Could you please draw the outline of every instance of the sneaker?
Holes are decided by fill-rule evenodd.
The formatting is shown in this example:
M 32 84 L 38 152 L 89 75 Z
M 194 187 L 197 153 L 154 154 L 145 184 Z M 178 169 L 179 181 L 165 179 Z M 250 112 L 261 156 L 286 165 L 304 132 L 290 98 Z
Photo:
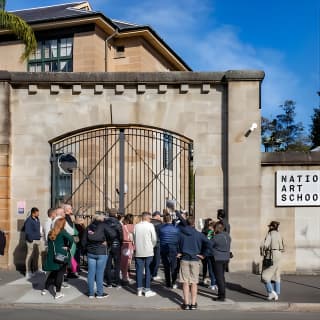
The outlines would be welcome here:
M 187 304 L 183 303 L 182 305 L 181 303 L 181 309 L 184 310 L 189 310 L 190 306 Z
M 47 290 L 46 289 L 42 289 L 44 290 L 41 290 L 41 295 L 43 295 L 43 296 L 47 294 Z
M 154 281 L 157 281 L 161 280 L 161 277 L 159 276 L 154 276 L 156 277 L 152 277 L 153 282 Z
M 30 272 L 26 272 L 25 277 L 27 279 L 29 279 L 33 277 L 34 275 L 34 273 Z
M 151 290 L 149 290 L 145 292 L 145 297 L 151 297 L 156 295 L 157 293 Z
M 61 287 L 65 289 L 70 288 L 70 285 L 64 282 L 63 282 L 61 286 Z
M 195 304 L 191 304 L 190 306 L 190 310 L 196 310 L 198 306 L 196 302 Z
M 113 288 L 112 284 L 108 284 L 107 283 L 106 288 Z
M 270 301 L 273 300 L 277 301 L 278 300 L 278 296 L 276 292 L 274 291 L 273 291 L 270 293 L 269 294 L 267 299 Z
M 142 296 L 142 290 L 137 290 L 137 296 L 140 297 Z
M 218 290 L 218 289 L 217 285 L 213 285 L 209 287 L 210 289 L 214 291 Z
M 96 297 L 93 295 L 89 295 L 88 298 L 90 299 L 94 299 Z
M 109 297 L 109 294 L 105 293 L 101 294 L 103 295 L 98 295 L 97 294 L 96 299 L 103 299 Z
M 172 287 L 172 289 L 177 289 L 178 288 L 177 284 L 173 284 Z
M 121 285 L 117 285 L 116 288 L 117 289 L 121 289 L 123 287 Z
M 60 292 L 58 292 L 57 294 L 56 292 L 55 298 L 56 300 L 64 297 L 64 294 Z

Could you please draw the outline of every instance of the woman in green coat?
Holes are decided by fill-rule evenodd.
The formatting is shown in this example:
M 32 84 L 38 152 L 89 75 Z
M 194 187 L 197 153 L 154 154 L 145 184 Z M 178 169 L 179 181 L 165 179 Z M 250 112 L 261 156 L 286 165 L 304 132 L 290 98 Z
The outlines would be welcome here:
M 49 232 L 48 239 L 48 250 L 47 255 L 44 266 L 44 271 L 51 271 L 46 281 L 45 286 L 45 290 L 42 291 L 42 294 L 46 294 L 46 290 L 50 291 L 50 287 L 55 287 L 55 299 L 63 298 L 61 297 L 65 296 L 61 293 L 61 287 L 63 280 L 64 274 L 66 270 L 67 265 L 70 264 L 71 255 L 70 254 L 70 249 L 74 241 L 72 236 L 67 233 L 64 229 L 66 222 L 65 218 L 61 218 L 56 220 L 52 230 Z M 64 262 L 58 262 L 55 258 L 55 254 L 61 254 L 67 257 Z

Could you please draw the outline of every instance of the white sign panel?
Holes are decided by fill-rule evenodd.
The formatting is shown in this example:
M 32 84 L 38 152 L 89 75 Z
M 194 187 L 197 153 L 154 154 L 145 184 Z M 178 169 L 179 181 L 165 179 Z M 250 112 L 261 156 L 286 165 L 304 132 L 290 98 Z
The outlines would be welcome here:
M 308 170 L 296 171 L 276 171 L 276 206 L 320 206 L 320 171 L 310 171 Z

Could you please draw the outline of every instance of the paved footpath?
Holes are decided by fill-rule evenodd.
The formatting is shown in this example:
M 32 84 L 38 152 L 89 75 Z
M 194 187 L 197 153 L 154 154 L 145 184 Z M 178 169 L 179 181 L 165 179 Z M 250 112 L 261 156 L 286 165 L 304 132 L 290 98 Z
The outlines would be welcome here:
M 16 271 L 0 271 L 0 308 L 63 308 L 94 309 L 133 310 L 137 309 L 179 310 L 181 302 L 182 293 L 181 286 L 176 290 L 164 288 L 162 280 L 152 282 L 152 289 L 157 292 L 156 296 L 148 298 L 136 296 L 136 290 L 135 283 L 121 288 L 106 288 L 105 292 L 111 294 L 105 299 L 88 299 L 85 294 L 87 290 L 86 281 L 86 274 L 82 273 L 80 279 L 69 279 L 70 288 L 63 289 L 65 297 L 59 300 L 54 300 L 51 294 L 41 295 L 45 279 L 45 274 L 37 274 L 28 280 Z M 282 291 L 279 301 L 275 302 L 266 301 L 266 293 L 258 275 L 243 273 L 226 273 L 227 285 L 227 298 L 225 302 L 217 302 L 212 299 L 216 297 L 216 292 L 199 285 L 198 302 L 199 310 L 223 310 L 266 311 L 320 311 L 320 276 L 314 275 L 283 275 L 282 280 Z

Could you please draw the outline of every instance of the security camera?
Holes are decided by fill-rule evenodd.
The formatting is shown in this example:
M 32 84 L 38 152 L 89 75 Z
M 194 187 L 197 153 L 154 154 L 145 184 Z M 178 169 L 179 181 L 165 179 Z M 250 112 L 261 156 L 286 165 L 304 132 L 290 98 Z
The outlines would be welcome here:
M 254 122 L 254 124 L 253 122 L 250 128 L 250 131 L 255 131 L 253 130 L 257 129 L 258 126 L 257 123 Z
M 258 126 L 257 123 L 253 122 L 251 125 L 251 126 L 245 134 L 245 135 L 243 136 L 248 137 L 251 133 L 252 132 L 256 129 L 257 129 Z

